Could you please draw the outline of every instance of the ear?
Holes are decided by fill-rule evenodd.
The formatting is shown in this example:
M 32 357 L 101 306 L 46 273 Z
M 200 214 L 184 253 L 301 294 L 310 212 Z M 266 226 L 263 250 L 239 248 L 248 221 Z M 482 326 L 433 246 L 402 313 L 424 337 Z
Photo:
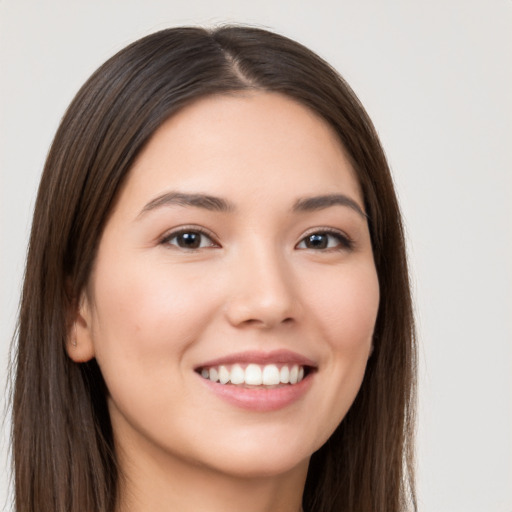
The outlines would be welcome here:
M 92 331 L 92 311 L 90 303 L 85 292 L 82 292 L 78 301 L 74 301 L 70 307 L 70 314 L 68 332 L 66 343 L 66 350 L 69 357 L 76 363 L 81 363 L 89 361 L 95 357 L 95 354 Z

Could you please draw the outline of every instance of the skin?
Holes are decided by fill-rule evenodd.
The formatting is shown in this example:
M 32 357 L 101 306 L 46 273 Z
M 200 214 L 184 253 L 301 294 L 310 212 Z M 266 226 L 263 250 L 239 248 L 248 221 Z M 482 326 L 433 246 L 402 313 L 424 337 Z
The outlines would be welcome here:
M 328 439 L 351 405 L 359 389 L 371 349 L 373 332 L 379 301 L 379 289 L 366 217 L 349 205 L 337 204 L 312 211 L 292 211 L 297 199 L 341 193 L 363 209 L 364 203 L 356 176 L 332 128 L 304 106 L 280 94 L 259 92 L 203 98 L 179 112 L 158 129 L 132 168 L 101 237 L 96 263 L 76 315 L 76 346 L 70 342 L 67 353 L 78 363 L 96 357 L 109 390 L 108 400 L 122 477 L 118 510 L 123 512 L 154 511 L 265 511 L 298 512 L 310 455 Z M 247 410 L 227 402 L 212 392 L 195 370 L 203 362 L 248 350 L 264 353 L 280 349 L 290 350 L 315 362 L 307 391 L 288 406 L 272 411 Z M 162 194 L 175 191 L 221 197 L 233 207 L 227 212 L 186 205 L 147 205 Z M 202 228 L 208 232 L 197 249 L 183 248 L 173 233 L 183 228 L 193 233 Z M 328 248 L 311 247 L 307 241 L 310 234 L 319 232 Z M 328 229 L 340 235 L 322 235 Z

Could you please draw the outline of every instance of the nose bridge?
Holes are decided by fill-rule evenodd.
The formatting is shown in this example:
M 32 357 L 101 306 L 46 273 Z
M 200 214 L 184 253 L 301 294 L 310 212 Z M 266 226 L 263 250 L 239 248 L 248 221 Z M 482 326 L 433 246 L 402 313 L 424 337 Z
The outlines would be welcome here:
M 297 313 L 296 308 L 297 299 L 290 266 L 285 257 L 284 253 L 274 244 L 267 239 L 265 242 L 255 240 L 241 248 L 233 263 L 231 295 L 228 305 L 228 315 L 230 322 L 237 325 L 244 324 L 250 324 L 262 327 L 269 327 L 294 319 Z

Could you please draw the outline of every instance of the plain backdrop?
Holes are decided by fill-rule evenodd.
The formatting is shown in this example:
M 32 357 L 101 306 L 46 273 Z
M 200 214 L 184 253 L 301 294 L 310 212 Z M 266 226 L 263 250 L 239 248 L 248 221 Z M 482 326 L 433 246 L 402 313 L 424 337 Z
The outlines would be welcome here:
M 0 0 L 0 361 L 2 389 L 7 389 L 8 348 L 14 327 L 34 198 L 46 153 L 63 112 L 81 84 L 97 66 L 128 43 L 152 31 L 175 25 L 238 22 L 269 28 L 306 44 L 334 65 L 354 88 L 374 121 L 390 161 L 406 221 L 419 330 L 420 370 L 418 449 L 418 486 L 421 512 L 512 512 L 512 199 L 512 1 L 508 0 L 313 0 L 260 0 L 251 2 L 230 0 L 43 0 Z M 9 414 L 4 422 L 0 468 L 0 510 L 12 510 L 8 460 Z

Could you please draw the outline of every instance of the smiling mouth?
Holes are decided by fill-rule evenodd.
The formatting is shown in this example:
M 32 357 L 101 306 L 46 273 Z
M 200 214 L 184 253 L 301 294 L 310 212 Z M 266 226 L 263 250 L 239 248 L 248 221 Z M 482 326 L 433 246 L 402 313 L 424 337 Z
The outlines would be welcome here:
M 252 364 L 245 365 L 237 364 L 231 365 L 219 365 L 199 368 L 195 371 L 205 379 L 224 385 L 233 385 L 243 387 L 259 387 L 263 388 L 276 387 L 298 384 L 312 371 L 312 367 L 296 364 L 266 364 L 264 365 Z

